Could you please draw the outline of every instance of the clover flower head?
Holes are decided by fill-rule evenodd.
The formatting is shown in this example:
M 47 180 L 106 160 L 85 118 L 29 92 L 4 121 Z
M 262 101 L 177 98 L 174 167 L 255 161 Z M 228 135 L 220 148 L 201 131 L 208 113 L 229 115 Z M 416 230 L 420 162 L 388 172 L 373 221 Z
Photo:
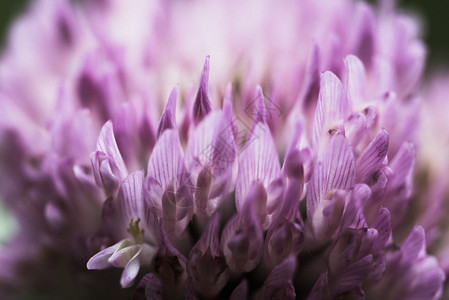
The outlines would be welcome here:
M 137 298 L 191 299 L 204 298 L 323 299 L 372 297 L 435 299 L 441 296 L 446 272 L 445 255 L 428 255 L 428 245 L 440 238 L 429 215 L 439 207 L 435 203 L 410 220 L 410 212 L 418 200 L 414 179 L 419 144 L 421 101 L 418 91 L 426 52 L 415 20 L 397 12 L 390 1 L 383 1 L 378 9 L 364 3 L 349 0 L 301 1 L 151 1 L 95 0 L 76 3 L 64 0 L 49 2 L 40 0 L 13 26 L 8 45 L 0 59 L 0 197 L 19 223 L 19 232 L 0 252 L 6 271 L 0 271 L 0 296 L 20 295 L 20 291 L 65 292 L 54 287 L 70 287 L 81 297 L 122 298 L 131 295 Z M 69 280 L 74 273 L 80 281 Z

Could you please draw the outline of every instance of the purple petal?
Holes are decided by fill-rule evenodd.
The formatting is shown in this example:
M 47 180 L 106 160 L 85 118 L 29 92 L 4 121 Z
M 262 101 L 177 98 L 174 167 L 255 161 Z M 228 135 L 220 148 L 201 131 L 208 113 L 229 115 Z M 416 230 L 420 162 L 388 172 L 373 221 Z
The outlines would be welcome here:
M 261 87 L 258 85 L 256 89 L 255 99 L 253 103 L 253 111 L 251 116 L 253 120 L 253 127 L 257 125 L 257 123 L 266 123 L 269 118 L 269 112 L 264 101 L 264 95 Z
M 345 121 L 344 125 L 345 135 L 350 145 L 355 148 L 363 141 L 368 137 L 370 133 L 369 129 L 367 125 L 367 119 L 365 114 L 360 112 L 355 112 L 351 114 Z
M 373 259 L 372 255 L 367 255 L 367 256 L 356 262 L 352 264 L 341 273 L 339 275 L 337 281 L 333 284 L 332 288 L 334 295 L 340 295 L 352 290 L 353 289 L 361 286 L 362 282 L 369 273 L 372 267 L 372 263 Z
M 404 143 L 401 147 L 398 152 L 391 161 L 389 165 L 394 172 L 394 176 L 390 183 L 391 186 L 398 186 L 405 182 L 409 181 L 412 174 L 413 169 L 415 161 L 415 148 L 413 144 L 409 143 Z
M 134 291 L 132 292 L 131 299 L 139 299 L 144 296 L 146 299 L 163 300 L 162 293 L 163 292 L 161 283 L 159 279 L 152 273 L 148 273 L 142 277 Z
M 163 291 L 162 284 L 158 277 L 152 273 L 149 273 L 144 276 L 139 283 L 139 286 L 142 285 L 144 286 L 144 291 L 145 297 L 146 299 L 163 300 Z
M 170 184 L 162 196 L 161 202 L 162 204 L 162 215 L 164 223 L 170 236 L 179 236 L 185 229 L 192 216 L 193 212 L 193 199 L 191 193 L 191 185 L 185 183 L 175 190 L 173 188 Z
M 211 167 L 214 161 L 214 152 L 221 150 L 216 148 L 214 142 L 219 131 L 214 130 L 221 121 L 224 115 L 220 112 L 212 112 L 206 116 L 202 122 L 195 128 L 186 147 L 185 158 L 186 167 L 190 170 L 198 172 L 203 167 Z M 232 145 L 223 145 L 229 147 Z
M 353 107 L 357 108 L 362 106 L 367 99 L 366 94 L 366 74 L 365 69 L 361 61 L 356 56 L 352 55 L 345 56 L 346 77 L 345 86 L 348 94 L 349 102 Z
M 128 246 L 120 247 L 109 257 L 108 262 L 112 265 L 116 267 L 121 268 L 125 267 L 131 259 L 142 252 L 142 246 L 140 245 L 130 245 Z
M 247 202 L 244 207 L 241 213 L 240 213 L 228 222 L 223 231 L 221 239 L 221 247 L 226 258 L 226 261 L 233 272 L 248 272 L 255 268 L 261 259 L 263 252 L 263 238 L 262 231 L 260 227 L 259 221 L 253 209 L 251 202 Z
M 346 94 L 340 81 L 336 75 L 329 71 L 322 74 L 321 76 L 319 97 L 315 113 L 313 125 L 313 138 L 312 136 L 313 145 L 317 150 L 322 136 L 329 130 L 340 126 L 341 121 L 344 120 L 349 113 L 350 107 Z
M 195 101 L 193 107 L 193 121 L 196 126 L 212 109 L 208 88 L 209 72 L 209 63 L 210 57 L 207 55 L 204 65 L 200 80 L 200 82 Z
M 314 44 L 312 50 L 309 60 L 309 64 L 308 66 L 304 84 L 305 88 L 303 89 L 303 93 L 300 99 L 302 99 L 302 104 L 306 111 L 308 111 L 311 109 L 315 109 L 320 89 L 320 50 L 317 44 Z
M 248 284 L 246 280 L 244 278 L 239 284 L 233 291 L 229 299 L 232 300 L 236 300 L 247 299 L 248 297 Z
M 141 220 L 145 220 L 145 212 L 143 191 L 144 171 L 137 171 L 132 173 L 124 180 L 119 189 L 117 197 L 117 201 L 119 209 L 122 214 L 124 223 L 127 226 L 131 219 L 137 220 L 139 217 Z
M 271 264 L 277 265 L 290 255 L 296 256 L 303 246 L 305 239 L 305 231 L 302 225 L 292 221 L 285 221 L 281 222 L 278 222 L 272 225 L 269 230 L 265 239 L 265 259 L 268 259 Z
M 389 134 L 386 130 L 382 130 L 365 149 L 360 155 L 357 161 L 357 176 L 358 182 L 364 182 L 369 183 L 369 181 L 373 176 L 380 168 L 384 161 L 388 151 L 389 138 Z
M 251 186 L 254 182 L 259 181 L 266 187 L 280 174 L 280 165 L 278 155 L 268 126 L 260 124 L 261 125 L 254 127 L 253 134 L 258 137 L 247 147 L 242 155 L 238 173 L 235 192 L 236 194 L 235 198 L 237 210 L 241 211 L 244 205 L 244 201 Z M 268 199 L 267 205 L 270 205 L 270 199 Z
M 309 300 L 323 300 L 330 299 L 330 297 L 328 289 L 328 279 L 327 272 L 323 272 L 317 280 L 308 297 L 306 298 Z
M 139 256 L 142 250 L 140 247 L 140 251 L 139 251 L 129 260 L 124 269 L 121 276 L 120 283 L 123 289 L 131 286 L 133 283 L 140 269 L 140 265 Z
M 296 260 L 294 256 L 291 256 L 282 263 L 274 268 L 270 273 L 264 283 L 263 290 L 263 299 L 295 299 L 296 295 L 295 290 L 291 282 L 296 268 Z
M 87 269 L 91 270 L 94 269 L 98 270 L 103 269 L 105 269 L 111 266 L 111 265 L 108 261 L 111 256 L 120 248 L 124 247 L 124 245 L 128 245 L 130 243 L 126 240 L 118 242 L 114 245 L 104 249 L 99 252 L 89 259 L 88 263 L 87 264 Z
M 357 256 L 360 245 L 362 240 L 363 232 L 362 230 L 346 229 L 334 244 L 332 249 L 329 255 L 329 267 L 330 273 L 332 277 L 337 276 L 353 263 Z
M 405 262 L 409 262 L 415 260 L 419 256 L 425 255 L 425 241 L 424 234 L 425 236 L 424 229 L 420 226 L 415 224 L 415 226 L 404 242 L 401 247 L 402 251 L 402 260 Z
M 308 192 L 307 199 L 307 212 L 309 220 L 312 220 L 313 216 L 318 205 L 324 198 L 327 192 L 333 189 L 349 190 L 355 183 L 355 166 L 353 154 L 344 136 L 337 133 L 332 136 L 321 157 L 318 161 L 314 171 Z
M 373 253 L 375 253 L 379 250 L 382 249 L 390 238 L 392 233 L 392 228 L 389 211 L 385 208 L 381 208 L 377 216 L 373 222 L 372 221 L 371 227 L 376 229 L 378 232 L 378 237 L 376 241 L 374 246 Z
M 155 273 L 163 284 L 164 292 L 164 299 L 178 299 L 185 296 L 185 288 L 187 276 L 186 267 L 187 260 L 177 249 L 173 247 L 167 236 L 164 233 L 162 239 L 163 242 L 154 260 L 153 266 Z
M 176 121 L 176 103 L 179 87 L 175 86 L 171 92 L 168 100 L 164 110 L 160 119 L 157 131 L 157 138 L 159 138 L 164 131 L 168 129 L 175 129 L 177 128 Z
M 206 230 L 203 234 L 200 239 L 190 252 L 187 268 L 188 272 L 192 279 L 192 283 L 197 291 L 206 297 L 213 297 L 217 295 L 220 290 L 224 287 L 228 280 L 229 272 L 225 259 L 219 248 L 218 234 L 219 220 L 219 215 L 215 214 L 210 221 Z
M 112 122 L 108 120 L 101 130 L 97 143 L 97 151 L 91 155 L 91 161 L 93 166 L 95 179 L 96 179 L 97 185 L 103 186 L 105 190 L 108 194 L 112 194 L 116 192 L 121 183 L 128 174 L 127 169 L 116 143 L 113 131 Z
M 375 29 L 377 24 L 375 24 L 375 16 L 372 9 L 368 5 L 364 5 L 364 3 L 362 3 L 360 11 L 358 15 L 359 19 L 358 25 L 356 25 L 358 29 L 358 33 L 355 39 L 355 46 L 354 44 L 355 52 L 353 52 L 357 55 L 366 66 L 369 69 L 371 66 L 375 57 L 376 45 L 376 34 Z
M 154 179 L 162 188 L 164 191 L 171 183 L 176 190 L 181 182 L 178 182 L 178 178 L 183 168 L 183 163 L 182 152 L 177 131 L 173 129 L 169 129 L 164 131 L 158 140 L 154 148 L 148 164 L 147 175 L 148 179 Z
M 342 220 L 341 228 L 349 228 L 359 229 L 367 226 L 364 216 L 363 212 L 365 205 L 372 194 L 370 189 L 367 185 L 363 184 L 357 184 L 354 188 L 349 194 L 347 202 L 345 208 L 344 216 Z

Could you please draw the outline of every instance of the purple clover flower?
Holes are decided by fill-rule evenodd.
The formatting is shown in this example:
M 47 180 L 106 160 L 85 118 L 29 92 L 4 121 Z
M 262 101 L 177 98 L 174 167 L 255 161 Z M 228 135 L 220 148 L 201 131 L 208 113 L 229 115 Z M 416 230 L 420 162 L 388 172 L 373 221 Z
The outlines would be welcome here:
M 234 298 L 292 299 L 379 298 L 435 299 L 441 296 L 448 266 L 443 246 L 436 258 L 428 253 L 428 246 L 445 237 L 438 232 L 438 221 L 429 220 L 439 205 L 433 204 L 410 219 L 415 203 L 434 201 L 414 180 L 416 153 L 420 151 L 418 119 L 422 102 L 417 95 L 426 53 L 415 20 L 396 12 L 390 1 L 384 1 L 378 10 L 366 4 L 347 0 L 315 2 L 311 0 L 297 1 L 152 1 L 94 0 L 76 4 L 63 0 L 51 2 L 39 1 L 12 27 L 9 42 L 0 60 L 0 197 L 19 224 L 18 234 L 0 249 L 0 296 L 15 297 L 31 294 L 60 297 L 70 292 L 77 298 L 140 298 L 189 299 Z M 434 203 L 443 202 L 439 194 Z M 205 56 L 202 72 L 198 72 Z

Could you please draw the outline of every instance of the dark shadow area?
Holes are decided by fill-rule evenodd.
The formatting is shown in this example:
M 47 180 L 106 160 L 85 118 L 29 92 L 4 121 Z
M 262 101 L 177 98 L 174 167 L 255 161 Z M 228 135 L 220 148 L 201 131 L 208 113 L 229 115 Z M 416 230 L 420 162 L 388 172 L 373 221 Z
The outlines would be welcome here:
M 7 32 L 11 23 L 26 7 L 29 0 L 4 0 L 0 2 L 0 47 L 3 47 L 6 41 Z

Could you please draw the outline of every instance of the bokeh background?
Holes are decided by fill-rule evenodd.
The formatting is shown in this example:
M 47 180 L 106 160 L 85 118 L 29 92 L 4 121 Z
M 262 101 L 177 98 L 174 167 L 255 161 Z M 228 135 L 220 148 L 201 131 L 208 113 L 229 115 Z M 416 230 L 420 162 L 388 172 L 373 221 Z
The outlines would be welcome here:
M 438 68 L 442 65 L 449 66 L 449 0 L 397 0 L 398 5 L 401 9 L 412 13 L 422 19 L 424 27 L 423 36 L 429 48 L 428 62 L 427 67 L 431 69 Z M 31 0 L 0 0 L 0 48 L 5 44 L 7 30 L 14 18 L 26 9 L 27 5 Z M 374 3 L 384 0 L 368 0 L 368 2 Z

